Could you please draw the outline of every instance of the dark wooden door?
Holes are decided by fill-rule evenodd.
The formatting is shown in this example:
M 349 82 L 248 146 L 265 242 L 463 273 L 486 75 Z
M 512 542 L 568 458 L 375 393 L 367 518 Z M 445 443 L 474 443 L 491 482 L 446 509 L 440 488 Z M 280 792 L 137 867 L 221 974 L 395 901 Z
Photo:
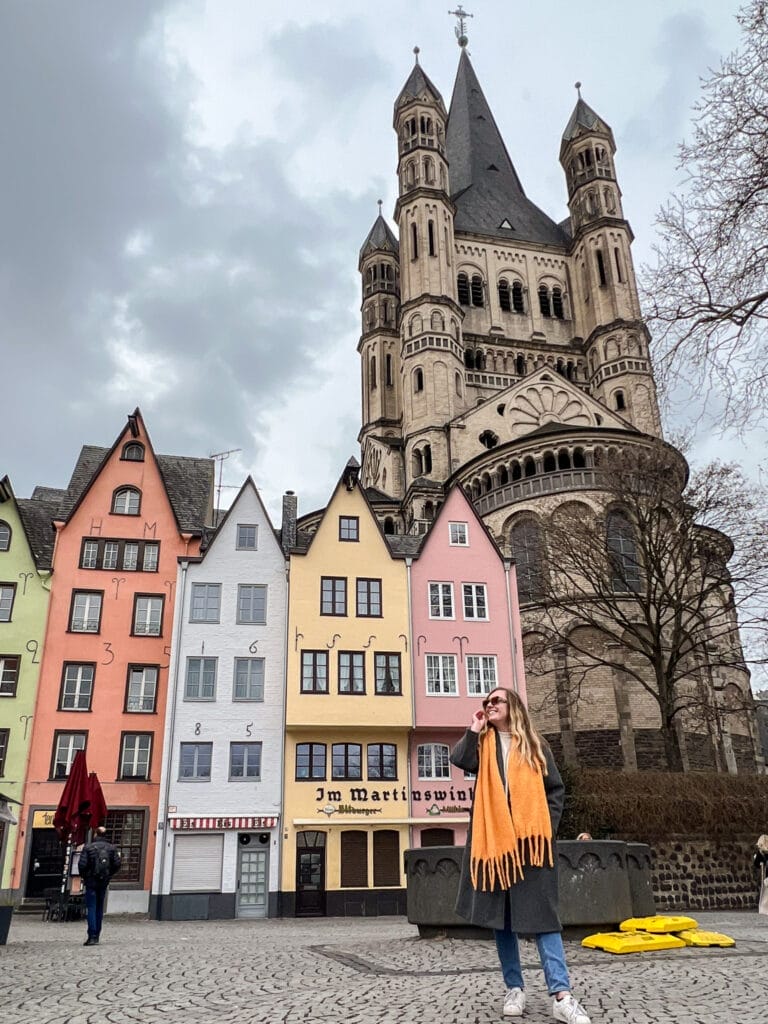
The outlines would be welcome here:
M 307 849 L 299 848 L 297 852 L 296 877 L 296 916 L 325 916 L 326 909 L 325 888 L 325 850 L 321 848 Z

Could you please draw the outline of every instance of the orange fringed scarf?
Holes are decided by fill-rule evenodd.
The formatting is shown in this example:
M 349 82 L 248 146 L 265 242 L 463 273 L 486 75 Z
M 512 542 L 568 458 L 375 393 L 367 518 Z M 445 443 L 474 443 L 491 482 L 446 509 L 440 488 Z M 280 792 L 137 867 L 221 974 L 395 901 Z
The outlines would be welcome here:
M 496 747 L 498 742 L 495 729 L 489 728 L 480 741 L 479 766 L 475 790 L 470 865 L 472 886 L 475 890 L 492 891 L 497 884 L 506 889 L 523 877 L 523 863 L 539 867 L 544 865 L 546 856 L 549 866 L 553 866 L 552 851 L 552 830 L 541 768 L 528 765 L 512 745 L 507 768 L 508 798 L 498 769 Z

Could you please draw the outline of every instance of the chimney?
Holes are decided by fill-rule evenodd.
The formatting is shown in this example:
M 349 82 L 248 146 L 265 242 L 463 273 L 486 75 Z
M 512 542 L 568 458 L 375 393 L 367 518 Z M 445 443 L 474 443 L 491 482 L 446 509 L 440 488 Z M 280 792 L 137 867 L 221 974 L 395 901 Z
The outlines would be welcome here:
M 298 500 L 294 491 L 289 490 L 284 493 L 282 504 L 282 522 L 281 535 L 282 547 L 285 554 L 288 554 L 291 549 L 295 547 L 297 538 L 297 516 Z

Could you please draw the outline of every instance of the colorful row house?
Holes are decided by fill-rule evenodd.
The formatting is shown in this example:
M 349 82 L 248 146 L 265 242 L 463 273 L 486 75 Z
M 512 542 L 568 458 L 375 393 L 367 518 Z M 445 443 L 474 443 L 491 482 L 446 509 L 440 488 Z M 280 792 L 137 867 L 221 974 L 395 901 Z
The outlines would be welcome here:
M 297 496 L 285 493 L 280 531 L 276 530 L 250 477 L 226 514 L 214 514 L 212 461 L 156 455 L 138 409 L 110 449 L 85 447 L 66 490 L 38 488 L 29 501 L 16 500 L 6 479 L 0 487 L 0 657 L 0 735 L 3 796 L 22 801 L 18 828 L 4 830 L 8 864 L 3 884 L 31 900 L 59 885 L 65 864 L 51 820 L 76 751 L 83 748 L 106 793 L 108 837 L 122 849 L 124 866 L 111 891 L 109 912 L 146 912 L 160 919 L 392 914 L 405 911 L 404 851 L 410 847 L 464 842 L 474 781 L 450 766 L 449 753 L 485 693 L 501 684 L 525 694 L 514 567 L 504 558 L 461 488 L 451 489 L 425 534 L 392 534 L 373 491 L 360 485 L 358 462 L 350 459 L 326 508 L 297 520 Z
M 107 836 L 123 850 L 123 867 L 110 896 L 110 911 L 147 911 L 155 853 L 159 785 L 163 762 L 163 737 L 178 557 L 197 554 L 203 527 L 212 517 L 213 463 L 208 459 L 156 455 L 139 410 L 135 411 L 111 448 L 83 447 L 67 490 L 44 492 L 56 505 L 52 585 L 40 669 L 20 828 L 11 885 L 28 897 L 40 897 L 61 881 L 64 855 L 51 821 L 76 751 L 86 750 L 89 769 L 98 773 L 108 805 Z
M 5 476 L 0 482 L 0 791 L 14 806 L 22 804 L 34 714 L 50 589 L 53 535 L 50 525 L 54 510 L 53 504 L 44 498 L 20 499 L 15 497 L 9 478 Z M 12 888 L 12 870 L 19 834 L 19 826 L 0 821 L 0 890 Z
M 152 913 L 161 919 L 264 917 L 278 914 L 287 597 L 287 560 L 252 479 L 248 479 L 201 555 L 180 558 L 165 740 L 166 756 L 161 779 L 160 818 Z

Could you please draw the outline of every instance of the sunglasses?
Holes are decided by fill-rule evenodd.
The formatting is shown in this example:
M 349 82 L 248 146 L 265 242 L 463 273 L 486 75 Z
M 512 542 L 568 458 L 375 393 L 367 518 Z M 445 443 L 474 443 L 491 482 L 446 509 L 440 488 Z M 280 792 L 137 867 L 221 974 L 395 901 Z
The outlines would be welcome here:
M 494 696 L 483 701 L 482 704 L 483 708 L 494 707 L 500 704 L 507 704 L 509 703 L 505 698 Z

